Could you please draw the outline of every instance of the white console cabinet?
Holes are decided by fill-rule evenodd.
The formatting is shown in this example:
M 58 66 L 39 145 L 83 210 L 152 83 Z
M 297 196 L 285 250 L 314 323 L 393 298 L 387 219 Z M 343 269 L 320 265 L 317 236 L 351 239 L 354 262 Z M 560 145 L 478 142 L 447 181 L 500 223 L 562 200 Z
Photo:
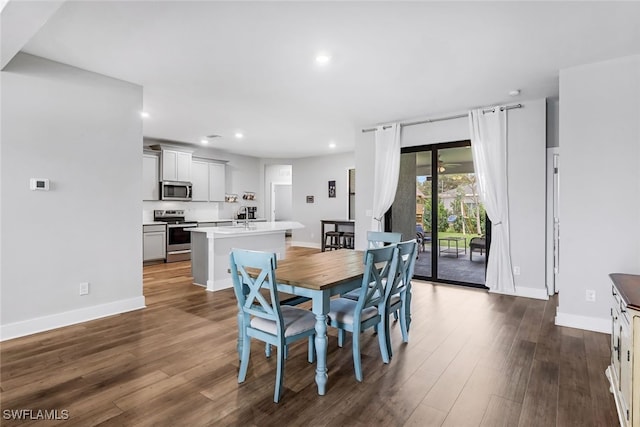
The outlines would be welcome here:
M 610 382 L 619 416 L 621 427 L 635 427 L 640 426 L 640 276 L 627 274 L 610 274 L 613 283 L 612 290 L 612 305 L 611 312 L 613 324 L 611 339 L 611 365 L 606 369 L 606 374 Z

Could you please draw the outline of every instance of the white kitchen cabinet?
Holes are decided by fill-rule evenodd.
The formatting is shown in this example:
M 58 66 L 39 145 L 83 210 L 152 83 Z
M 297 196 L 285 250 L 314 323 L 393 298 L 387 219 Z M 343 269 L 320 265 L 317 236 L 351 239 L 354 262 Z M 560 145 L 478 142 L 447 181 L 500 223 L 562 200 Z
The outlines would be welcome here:
M 159 200 L 159 156 L 153 153 L 149 154 L 145 153 L 143 156 L 143 179 L 142 200 Z
M 225 163 L 207 161 L 206 159 L 201 160 L 192 160 L 192 166 L 191 170 L 192 174 L 192 201 L 224 201 L 225 197 Z
M 143 225 L 143 261 L 165 260 L 166 256 L 166 225 L 162 224 L 154 224 L 152 225 Z
M 162 149 L 162 168 L 161 173 L 163 181 L 176 181 L 191 182 L 192 153 L 169 149 Z
M 611 311 L 613 328 L 611 338 L 611 364 L 607 370 L 606 374 L 611 384 L 610 389 L 614 396 L 621 427 L 640 426 L 640 357 L 634 359 L 634 355 L 640 354 L 640 276 L 627 274 L 610 274 L 613 281 L 612 294 L 612 306 Z
M 224 201 L 226 192 L 226 177 L 225 164 L 221 163 L 209 163 L 209 201 Z
M 192 194 L 192 201 L 209 201 L 209 162 L 197 160 L 193 160 L 191 170 Z

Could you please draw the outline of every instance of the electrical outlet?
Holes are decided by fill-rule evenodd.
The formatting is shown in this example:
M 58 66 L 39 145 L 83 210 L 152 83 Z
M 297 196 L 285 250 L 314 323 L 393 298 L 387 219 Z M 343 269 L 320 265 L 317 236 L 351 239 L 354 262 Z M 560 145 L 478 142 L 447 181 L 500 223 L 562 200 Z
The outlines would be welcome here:
M 596 291 L 587 289 L 586 292 L 585 296 L 585 300 L 589 302 L 595 302 L 596 300 Z
M 79 295 L 85 295 L 89 294 L 89 282 L 82 282 L 81 284 L 80 282 Z
M 513 274 L 516 275 L 520 275 L 520 267 L 518 266 L 514 266 L 513 269 Z

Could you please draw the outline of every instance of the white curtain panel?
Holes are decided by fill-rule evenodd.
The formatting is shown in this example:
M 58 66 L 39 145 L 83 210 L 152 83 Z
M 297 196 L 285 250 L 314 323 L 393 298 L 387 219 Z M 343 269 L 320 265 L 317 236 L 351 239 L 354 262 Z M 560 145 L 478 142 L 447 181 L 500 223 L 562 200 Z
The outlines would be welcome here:
M 375 132 L 375 150 L 373 198 L 373 216 L 371 230 L 378 231 L 383 231 L 383 225 L 384 215 L 393 203 L 395 197 L 399 175 L 401 147 L 400 139 L 401 127 L 398 123 L 390 125 L 378 126 Z
M 515 287 L 512 268 L 510 245 L 507 172 L 507 121 L 506 110 L 496 107 L 490 112 L 485 113 L 482 109 L 471 110 L 469 114 L 472 152 L 475 171 L 479 189 L 480 198 L 492 223 L 491 236 L 490 255 L 488 260 L 485 285 L 492 290 L 503 293 L 515 293 Z

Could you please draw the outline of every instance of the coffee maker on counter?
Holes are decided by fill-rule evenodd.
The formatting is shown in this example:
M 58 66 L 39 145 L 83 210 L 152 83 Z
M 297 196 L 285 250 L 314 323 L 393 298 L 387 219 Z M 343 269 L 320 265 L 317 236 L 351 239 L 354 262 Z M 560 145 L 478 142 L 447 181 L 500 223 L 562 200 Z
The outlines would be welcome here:
M 241 207 L 238 212 L 237 215 L 237 219 L 256 219 L 256 215 L 257 207 L 248 206 L 246 207 Z

